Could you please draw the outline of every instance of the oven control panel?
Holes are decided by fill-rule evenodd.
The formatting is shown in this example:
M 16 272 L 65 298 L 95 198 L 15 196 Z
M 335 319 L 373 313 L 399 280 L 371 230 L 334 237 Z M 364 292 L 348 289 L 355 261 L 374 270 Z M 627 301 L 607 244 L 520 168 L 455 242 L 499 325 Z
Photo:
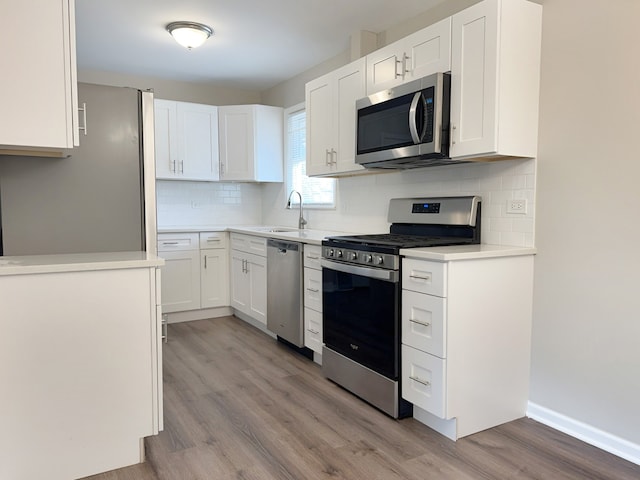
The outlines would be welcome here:
M 330 260 L 359 265 L 363 265 L 386 269 L 395 270 L 399 269 L 399 256 L 391 254 L 380 253 L 356 250 L 346 248 L 329 246 L 323 246 L 322 255 L 323 258 Z

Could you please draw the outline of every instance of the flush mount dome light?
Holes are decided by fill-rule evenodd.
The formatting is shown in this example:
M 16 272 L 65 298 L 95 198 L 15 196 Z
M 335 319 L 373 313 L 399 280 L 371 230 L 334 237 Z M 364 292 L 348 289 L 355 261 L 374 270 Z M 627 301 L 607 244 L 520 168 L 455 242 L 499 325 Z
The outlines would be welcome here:
M 213 30 L 206 25 L 194 22 L 172 22 L 166 26 L 166 30 L 170 33 L 179 44 L 189 49 L 195 48 L 201 45 L 213 34 Z

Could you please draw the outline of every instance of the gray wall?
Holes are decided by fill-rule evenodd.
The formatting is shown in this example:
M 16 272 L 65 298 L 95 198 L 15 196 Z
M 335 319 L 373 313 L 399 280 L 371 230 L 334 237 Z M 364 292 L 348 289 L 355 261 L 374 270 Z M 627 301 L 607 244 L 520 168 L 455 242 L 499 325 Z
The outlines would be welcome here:
M 544 6 L 536 229 L 536 246 L 533 346 L 530 400 L 535 403 L 638 444 L 640 440 L 640 379 L 640 302 L 638 274 L 640 267 L 640 183 L 640 157 L 638 150 L 640 123 L 640 58 L 636 52 L 640 43 L 640 3 L 636 0 L 546 0 Z

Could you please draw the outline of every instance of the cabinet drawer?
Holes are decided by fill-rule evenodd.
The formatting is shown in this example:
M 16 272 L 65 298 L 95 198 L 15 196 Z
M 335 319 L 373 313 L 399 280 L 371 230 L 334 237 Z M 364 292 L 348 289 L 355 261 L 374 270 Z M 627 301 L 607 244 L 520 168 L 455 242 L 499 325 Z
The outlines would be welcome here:
M 304 247 L 304 267 L 316 269 L 321 270 L 320 260 L 321 258 L 321 248 L 320 246 L 305 244 Z
M 446 297 L 447 271 L 447 267 L 445 263 L 411 259 L 404 258 L 402 262 L 402 274 L 403 288 L 408 290 L 442 297 Z
M 305 328 L 304 335 L 304 345 L 320 355 L 322 352 L 323 339 L 322 334 L 322 313 L 316 311 L 305 307 L 304 312 L 304 324 Z
M 267 253 L 267 238 L 258 236 L 233 233 L 231 235 L 231 248 L 233 249 L 266 257 Z
M 403 290 L 402 295 L 402 343 L 441 358 L 446 358 L 446 299 L 439 297 Z
M 225 248 L 228 246 L 228 234 L 225 232 L 201 232 L 199 235 L 199 241 L 200 249 Z
M 402 397 L 417 406 L 441 418 L 446 418 L 445 403 L 445 396 L 446 386 L 445 382 L 446 366 L 446 361 L 403 344 L 402 349 Z
M 199 250 L 199 233 L 162 233 L 158 235 L 158 252 L 173 251 Z
M 304 306 L 322 313 L 322 271 L 309 268 L 304 268 Z

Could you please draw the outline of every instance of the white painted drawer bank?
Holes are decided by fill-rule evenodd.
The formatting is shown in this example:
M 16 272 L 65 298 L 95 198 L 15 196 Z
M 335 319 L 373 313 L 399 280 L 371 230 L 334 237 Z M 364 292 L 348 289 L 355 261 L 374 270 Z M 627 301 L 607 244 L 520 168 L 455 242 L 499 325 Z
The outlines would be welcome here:
M 477 245 L 403 250 L 402 289 L 402 397 L 413 403 L 415 418 L 453 440 L 525 416 L 529 382 L 534 248 L 526 248 Z
M 160 318 L 159 268 L 164 262 L 157 257 L 141 252 L 120 253 L 0 257 L 0 371 L 2 426 L 0 430 L 0 479 L 30 479 L 71 480 L 141 462 L 144 458 L 142 438 L 162 431 L 162 356 Z

